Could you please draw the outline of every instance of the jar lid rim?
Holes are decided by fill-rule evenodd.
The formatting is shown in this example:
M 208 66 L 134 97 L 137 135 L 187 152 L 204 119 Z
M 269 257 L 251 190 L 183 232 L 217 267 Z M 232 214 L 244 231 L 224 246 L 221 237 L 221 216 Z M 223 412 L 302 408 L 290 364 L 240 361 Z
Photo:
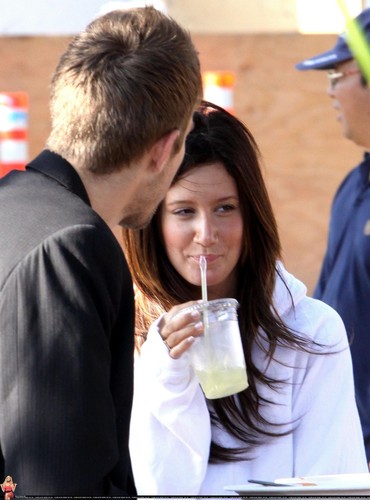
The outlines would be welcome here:
M 202 310 L 206 307 L 216 305 L 222 305 L 225 307 L 235 307 L 236 310 L 239 306 L 239 302 L 236 299 L 232 298 L 223 298 L 219 299 L 216 299 L 208 301 L 200 301 L 196 304 L 183 309 L 178 313 L 185 313 L 191 310 Z

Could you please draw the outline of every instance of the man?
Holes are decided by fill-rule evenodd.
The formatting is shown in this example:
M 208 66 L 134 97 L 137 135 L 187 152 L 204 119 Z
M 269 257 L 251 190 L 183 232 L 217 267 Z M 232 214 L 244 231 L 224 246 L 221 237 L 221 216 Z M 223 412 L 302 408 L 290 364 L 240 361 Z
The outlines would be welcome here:
M 201 79 L 198 56 L 189 36 L 175 21 L 151 7 L 112 11 L 96 19 L 72 41 L 60 60 L 51 83 L 51 130 L 46 149 L 28 165 L 25 171 L 14 171 L 0 181 L 0 351 L 1 361 L 0 384 L 0 434 L 2 469 L 17 479 L 19 495 L 95 496 L 135 494 L 128 449 L 128 437 L 132 399 L 134 306 L 131 278 L 120 247 L 111 230 L 116 226 L 142 227 L 149 221 L 166 192 L 183 157 L 185 138 L 191 127 L 193 111 L 201 98 Z
M 332 208 L 327 249 L 318 283 L 314 295 L 336 309 L 343 318 L 351 344 L 356 392 L 356 397 L 364 435 L 367 458 L 370 462 L 370 185 L 369 181 L 370 169 L 370 154 L 366 152 L 363 161 L 347 175 L 336 193 Z M 370 89 L 346 41 L 346 33 L 339 36 L 336 45 L 330 50 L 297 64 L 297 69 L 302 70 L 314 69 L 321 70 L 328 70 L 329 83 L 328 94 L 333 101 L 333 107 L 338 113 L 338 120 L 341 124 L 344 136 L 368 151 L 370 147 Z M 369 40 L 370 38 L 370 9 L 366 9 L 356 19 Z

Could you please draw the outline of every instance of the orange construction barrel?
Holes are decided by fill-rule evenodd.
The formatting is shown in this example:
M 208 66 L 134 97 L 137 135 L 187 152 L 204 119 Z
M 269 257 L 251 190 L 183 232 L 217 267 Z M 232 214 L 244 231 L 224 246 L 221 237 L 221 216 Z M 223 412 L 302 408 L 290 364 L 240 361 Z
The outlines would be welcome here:
M 234 90 L 236 77 L 234 72 L 227 71 L 212 71 L 202 73 L 203 85 L 203 92 L 204 100 L 211 102 L 220 106 L 230 112 L 234 114 Z
M 24 169 L 28 159 L 28 103 L 29 105 L 28 93 L 19 91 L 21 92 L 0 92 L 0 177 L 3 176 L 13 169 Z

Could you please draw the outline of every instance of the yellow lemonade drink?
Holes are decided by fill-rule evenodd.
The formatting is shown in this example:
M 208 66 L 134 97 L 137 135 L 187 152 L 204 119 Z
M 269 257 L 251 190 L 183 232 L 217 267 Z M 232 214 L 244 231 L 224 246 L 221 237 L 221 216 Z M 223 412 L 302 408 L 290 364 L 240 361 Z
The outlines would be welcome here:
M 199 370 L 195 369 L 195 371 L 206 397 L 209 399 L 215 399 L 238 393 L 248 387 L 248 381 L 245 367 L 225 368 L 221 366 L 214 365 L 207 367 L 207 370 Z

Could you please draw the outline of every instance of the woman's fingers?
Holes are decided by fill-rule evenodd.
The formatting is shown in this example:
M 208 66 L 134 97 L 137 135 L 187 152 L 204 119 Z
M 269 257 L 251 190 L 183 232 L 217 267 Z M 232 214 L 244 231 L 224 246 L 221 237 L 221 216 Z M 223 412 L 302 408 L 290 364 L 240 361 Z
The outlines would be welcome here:
M 188 307 L 190 303 L 185 304 L 187 305 L 176 306 L 163 317 L 159 325 L 160 334 L 164 342 L 170 353 L 171 357 L 176 358 L 180 357 L 190 346 L 193 342 L 195 337 L 202 335 L 204 329 L 200 312 L 196 310 L 181 313 L 181 309 Z
M 166 342 L 167 347 L 169 351 L 171 357 L 176 358 L 180 357 L 192 344 L 194 342 L 195 338 L 203 334 L 203 323 L 200 321 L 196 323 L 192 323 L 188 325 L 184 328 L 178 331 L 173 332 L 167 337 Z
M 195 340 L 196 337 L 192 336 L 189 336 L 175 346 L 169 349 L 169 354 L 172 358 L 177 359 L 185 352 L 188 350 Z

